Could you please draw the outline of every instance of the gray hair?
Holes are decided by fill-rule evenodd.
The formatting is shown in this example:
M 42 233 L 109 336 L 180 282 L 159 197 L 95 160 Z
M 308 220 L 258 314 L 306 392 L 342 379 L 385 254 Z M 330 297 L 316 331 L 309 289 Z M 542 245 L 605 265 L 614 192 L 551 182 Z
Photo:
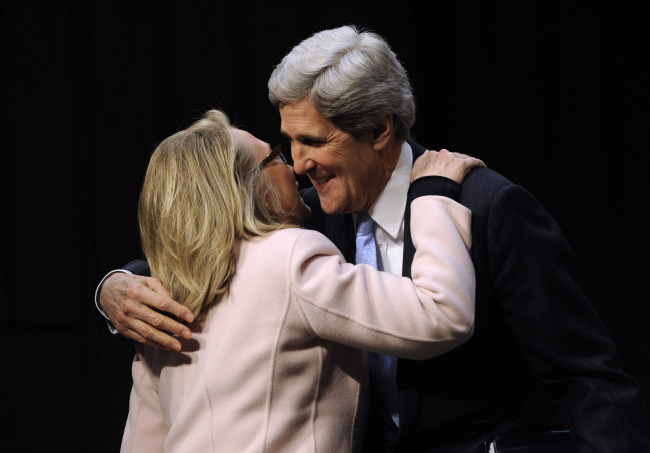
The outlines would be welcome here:
M 356 135 L 373 126 L 383 118 L 392 114 L 398 140 L 408 139 L 415 117 L 415 103 L 407 73 L 394 53 L 382 37 L 369 31 L 360 31 L 353 26 L 344 26 L 339 28 L 318 32 L 294 47 L 274 70 L 268 83 L 270 101 L 276 107 L 287 104 L 292 104 L 309 97 L 319 113 L 345 131 Z

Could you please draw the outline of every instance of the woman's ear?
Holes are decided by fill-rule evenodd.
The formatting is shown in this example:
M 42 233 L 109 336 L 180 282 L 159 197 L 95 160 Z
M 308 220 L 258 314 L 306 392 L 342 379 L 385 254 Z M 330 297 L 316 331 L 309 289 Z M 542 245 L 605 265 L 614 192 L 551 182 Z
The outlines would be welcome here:
M 373 143 L 373 147 L 378 150 L 385 148 L 390 140 L 393 134 L 394 127 L 393 120 L 393 116 L 389 114 L 374 125 L 371 129 L 371 138 Z

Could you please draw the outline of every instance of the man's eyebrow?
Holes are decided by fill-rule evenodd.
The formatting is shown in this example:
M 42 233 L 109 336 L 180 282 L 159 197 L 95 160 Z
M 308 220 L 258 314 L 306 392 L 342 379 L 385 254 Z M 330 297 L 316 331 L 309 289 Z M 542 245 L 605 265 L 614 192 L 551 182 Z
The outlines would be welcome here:
M 326 138 L 322 136 L 316 136 L 308 134 L 299 134 L 294 138 L 300 142 L 322 143 L 326 142 Z M 289 136 L 289 135 L 282 131 L 280 133 L 282 137 L 290 141 L 294 140 Z

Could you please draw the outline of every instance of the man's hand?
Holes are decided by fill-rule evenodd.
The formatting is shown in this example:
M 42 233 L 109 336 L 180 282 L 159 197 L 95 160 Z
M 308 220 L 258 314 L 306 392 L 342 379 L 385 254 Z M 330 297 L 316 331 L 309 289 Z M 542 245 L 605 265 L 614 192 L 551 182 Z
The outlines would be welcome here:
M 192 336 L 188 327 L 156 311 L 157 310 L 171 314 L 178 318 L 190 322 L 194 320 L 191 310 L 170 298 L 170 294 L 161 282 L 157 278 L 145 277 L 123 273 L 115 273 L 106 280 L 102 287 L 100 297 L 100 305 L 115 327 L 121 335 L 139 342 L 162 349 L 180 351 L 181 343 L 175 338 L 165 333 L 175 334 L 188 339 Z

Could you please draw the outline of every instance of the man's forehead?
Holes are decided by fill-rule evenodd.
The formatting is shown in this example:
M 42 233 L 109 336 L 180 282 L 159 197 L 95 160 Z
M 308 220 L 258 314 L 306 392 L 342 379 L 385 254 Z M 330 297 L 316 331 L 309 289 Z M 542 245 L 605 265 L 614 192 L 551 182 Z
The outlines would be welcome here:
M 336 128 L 333 123 L 322 117 L 307 115 L 282 115 L 280 130 L 281 134 L 287 137 L 294 138 L 323 138 L 331 134 Z

